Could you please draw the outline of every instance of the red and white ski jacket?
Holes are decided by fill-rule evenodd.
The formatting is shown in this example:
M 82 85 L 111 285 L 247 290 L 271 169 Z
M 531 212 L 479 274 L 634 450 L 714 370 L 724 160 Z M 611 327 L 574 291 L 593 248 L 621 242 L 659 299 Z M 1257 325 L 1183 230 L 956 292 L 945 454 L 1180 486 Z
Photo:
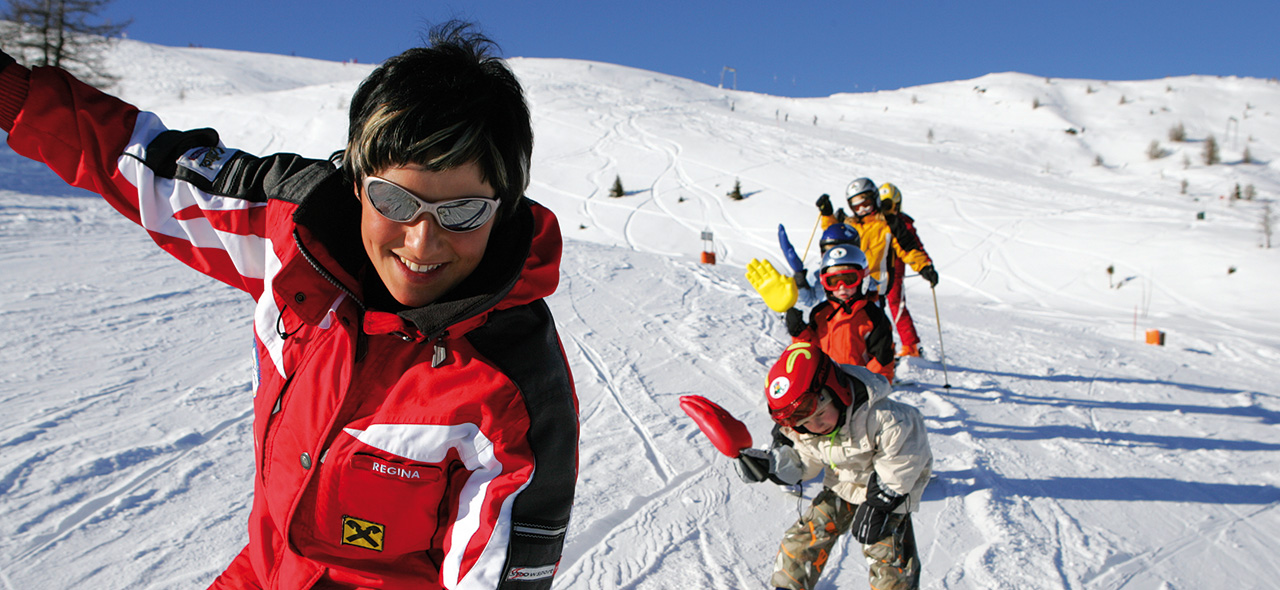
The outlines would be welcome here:
M 367 307 L 361 280 L 369 269 L 359 237 L 359 203 L 332 163 L 283 154 L 259 158 L 220 145 L 214 130 L 170 131 L 154 116 L 82 84 L 59 69 L 10 66 L 0 73 L 0 122 L 14 151 L 47 164 L 70 184 L 102 194 L 112 206 L 147 230 L 158 245 L 193 268 L 253 296 L 257 360 L 253 430 L 256 467 L 248 544 L 213 585 L 213 589 L 401 588 L 549 588 L 560 557 L 576 482 L 578 421 L 572 379 L 545 298 L 557 287 L 562 238 L 552 212 L 526 199 L 495 229 L 481 266 L 443 301 L 394 314 Z

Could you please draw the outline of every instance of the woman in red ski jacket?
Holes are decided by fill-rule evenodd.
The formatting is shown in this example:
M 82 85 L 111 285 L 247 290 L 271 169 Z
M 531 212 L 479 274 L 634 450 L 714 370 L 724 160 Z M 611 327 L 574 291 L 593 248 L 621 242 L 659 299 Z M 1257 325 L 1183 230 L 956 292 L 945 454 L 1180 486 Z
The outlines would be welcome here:
M 567 363 L 545 299 L 557 287 L 562 238 L 553 213 L 525 197 L 533 137 L 523 91 L 505 63 L 488 55 L 489 41 L 455 22 L 433 31 L 433 45 L 407 51 L 377 68 L 352 98 L 348 148 L 331 162 L 286 154 L 256 157 L 221 145 L 214 130 L 166 130 L 157 117 L 89 87 L 56 68 L 27 69 L 0 52 L 0 124 L 15 152 L 45 163 L 70 184 L 99 193 L 120 212 L 146 229 L 159 246 L 187 264 L 254 297 L 256 360 L 253 442 L 256 464 L 248 544 L 211 587 L 217 589 L 406 588 L 549 588 L 560 558 L 573 497 L 577 466 L 577 404 Z

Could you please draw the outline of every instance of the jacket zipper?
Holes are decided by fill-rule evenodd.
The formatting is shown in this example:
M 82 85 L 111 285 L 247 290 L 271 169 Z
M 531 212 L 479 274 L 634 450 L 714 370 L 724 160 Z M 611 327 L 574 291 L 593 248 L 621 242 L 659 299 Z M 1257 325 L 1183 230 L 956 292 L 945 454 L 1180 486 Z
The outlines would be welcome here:
M 338 280 L 314 258 L 304 245 L 296 228 L 293 230 L 293 236 L 295 243 L 303 257 L 318 274 L 328 282 L 346 294 L 359 308 L 362 314 L 366 311 L 366 307 L 356 294 Z
M 294 376 L 290 375 L 286 380 L 282 387 L 271 412 L 267 418 L 261 450 L 262 454 L 262 463 L 261 476 L 262 484 L 266 485 L 271 467 L 271 450 L 276 432 L 273 428 L 283 407 L 283 401 L 289 390 Z

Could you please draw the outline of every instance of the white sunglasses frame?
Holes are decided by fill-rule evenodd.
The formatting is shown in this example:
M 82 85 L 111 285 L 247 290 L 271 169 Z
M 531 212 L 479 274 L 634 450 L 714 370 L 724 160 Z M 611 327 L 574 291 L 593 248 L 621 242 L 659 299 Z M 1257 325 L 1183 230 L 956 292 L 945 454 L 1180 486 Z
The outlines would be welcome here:
M 385 219 L 398 223 L 411 223 L 425 213 L 430 214 L 441 228 L 452 233 L 468 233 L 482 228 L 497 216 L 499 202 L 497 198 L 477 196 L 462 197 L 434 203 L 425 201 L 407 189 L 387 179 L 371 175 L 365 177 L 362 183 L 363 198 L 369 199 L 369 187 L 374 182 L 384 183 L 399 190 L 416 202 L 417 208 L 409 218 L 403 221 L 392 218 L 385 214 L 370 199 L 370 204 L 375 211 Z M 439 208 L 465 200 L 481 200 L 491 203 L 491 208 L 486 219 L 474 228 L 458 230 L 450 228 L 443 223 L 437 211 Z

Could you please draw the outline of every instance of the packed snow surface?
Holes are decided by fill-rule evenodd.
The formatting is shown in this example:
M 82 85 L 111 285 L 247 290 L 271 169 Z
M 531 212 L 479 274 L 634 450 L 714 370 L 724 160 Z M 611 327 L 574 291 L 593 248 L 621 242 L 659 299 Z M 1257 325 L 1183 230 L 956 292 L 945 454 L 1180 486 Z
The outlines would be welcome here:
M 526 86 L 537 134 L 530 196 L 556 212 L 566 239 L 559 290 L 550 300 L 582 405 L 579 489 L 556 588 L 763 588 L 782 532 L 805 504 L 770 484 L 747 486 L 677 405 L 682 394 L 706 395 L 746 422 L 762 447 L 770 426 L 763 404 L 764 374 L 788 340 L 779 316 L 765 307 L 742 276 L 747 260 L 763 256 L 782 266 L 775 235 L 780 222 L 813 266 L 814 199 L 824 192 L 843 202 L 844 186 L 857 175 L 897 184 L 942 277 L 935 295 L 921 278 L 907 277 L 907 296 L 926 355 L 905 361 L 895 398 L 918 406 L 927 418 L 937 473 L 915 518 L 926 589 L 1134 589 L 1273 588 L 1280 579 L 1280 378 L 1280 248 L 1263 249 L 1265 208 L 1280 191 L 1280 84 L 1269 80 L 1199 76 L 1128 82 L 1052 79 L 1009 73 L 893 91 L 798 100 L 720 89 L 665 75 L 601 63 L 517 58 L 510 62 Z M 178 264 L 95 196 L 66 187 L 48 171 L 2 147 L 0 174 L 0 511 L 8 515 L 0 543 L 0 586 L 18 588 L 202 588 L 242 548 L 251 497 L 251 306 L 249 299 Z M 286 150 L 322 158 L 343 145 L 348 98 L 371 66 L 212 50 L 170 48 L 125 41 L 110 55 L 121 96 L 178 128 L 215 127 L 227 145 L 260 154 Z M 820 588 L 865 588 L 866 569 L 856 544 L 840 543 Z M 1213 135 L 1223 163 L 1204 164 L 1204 143 Z M 1146 330 L 1164 331 L 1164 346 L 1145 344 Z M 699 264 L 704 247 L 716 252 L 718 265 Z M 1168 131 L 1181 123 L 1188 139 L 1171 142 Z M 607 196 L 616 176 L 628 195 Z M 1253 200 L 1227 198 L 1238 184 Z M 746 199 L 725 197 L 737 180 Z

